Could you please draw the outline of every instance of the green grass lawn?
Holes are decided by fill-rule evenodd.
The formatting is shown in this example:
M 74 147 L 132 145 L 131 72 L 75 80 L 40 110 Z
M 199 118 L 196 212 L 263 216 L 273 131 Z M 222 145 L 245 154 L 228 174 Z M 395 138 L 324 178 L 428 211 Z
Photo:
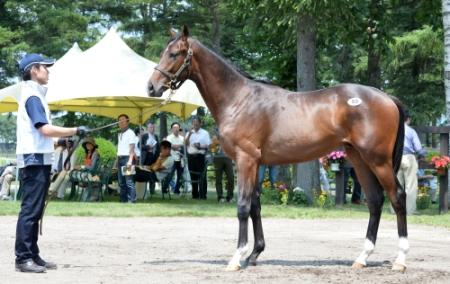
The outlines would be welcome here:
M 118 202 L 116 197 L 108 197 L 106 201 L 102 202 L 92 202 L 90 203 L 54 200 L 50 202 L 46 211 L 46 216 L 87 216 L 110 217 L 236 217 L 237 212 L 236 204 L 219 203 L 211 196 L 209 200 L 203 201 L 174 196 L 171 201 L 166 198 L 164 201 L 159 195 L 145 201 L 140 200 L 135 204 L 123 204 Z M 350 218 L 364 218 L 368 219 L 369 216 L 367 207 L 354 205 L 349 204 L 341 207 L 326 208 L 273 205 L 266 205 L 262 204 L 262 214 L 263 218 L 317 219 Z M 408 216 L 408 224 L 422 224 L 450 228 L 450 214 L 438 214 L 437 204 L 433 204 L 430 209 L 419 211 L 418 215 Z M 17 215 L 20 208 L 20 202 L 4 201 L 0 203 L 0 216 L 13 215 Z M 395 221 L 395 215 L 391 214 L 386 202 L 381 219 Z

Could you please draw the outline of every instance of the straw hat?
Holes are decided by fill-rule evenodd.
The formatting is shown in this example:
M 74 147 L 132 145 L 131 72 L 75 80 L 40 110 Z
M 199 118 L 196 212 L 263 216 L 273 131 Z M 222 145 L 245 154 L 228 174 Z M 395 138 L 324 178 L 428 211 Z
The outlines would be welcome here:
M 82 144 L 82 147 L 86 150 L 87 150 L 86 145 L 88 143 L 89 143 L 95 147 L 93 148 L 97 148 L 98 146 L 95 141 L 95 139 L 91 137 L 86 137 L 88 138 L 85 138 Z

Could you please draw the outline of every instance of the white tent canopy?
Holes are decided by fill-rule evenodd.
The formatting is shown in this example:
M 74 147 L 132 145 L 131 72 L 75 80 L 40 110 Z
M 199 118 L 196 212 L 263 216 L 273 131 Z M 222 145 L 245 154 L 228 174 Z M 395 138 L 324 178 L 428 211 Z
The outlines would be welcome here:
M 206 106 L 197 88 L 193 82 L 188 80 L 176 92 L 172 97 L 172 102 L 158 109 L 154 106 L 160 106 L 160 102 L 167 96 L 167 91 L 161 99 L 149 98 L 147 94 L 147 82 L 156 64 L 140 56 L 127 46 L 114 29 L 111 29 L 98 43 L 83 53 L 76 44 L 59 60 L 50 69 L 50 77 L 48 87 L 47 100 L 52 110 L 65 110 L 87 112 L 111 117 L 115 117 L 119 113 L 127 113 L 133 122 L 142 122 L 142 117 L 146 118 L 154 112 L 165 110 L 186 117 L 199 106 Z M 20 83 L 0 90 L 0 100 L 10 96 L 18 101 L 20 92 Z
M 17 110 L 17 102 L 19 101 L 21 92 L 22 82 L 19 82 L 0 90 L 0 112 L 12 112 Z M 59 58 L 51 68 L 51 72 L 61 67 L 65 63 L 70 62 L 80 55 L 82 51 L 76 42 L 60 59 Z

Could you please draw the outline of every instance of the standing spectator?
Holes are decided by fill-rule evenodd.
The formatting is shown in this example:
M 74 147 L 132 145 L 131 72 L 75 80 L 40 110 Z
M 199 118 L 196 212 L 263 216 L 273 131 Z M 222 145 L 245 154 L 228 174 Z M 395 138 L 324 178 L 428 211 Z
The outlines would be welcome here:
M 416 131 L 409 126 L 411 121 L 411 117 L 409 113 L 405 111 L 405 132 L 403 154 L 401 164 L 397 176 L 401 185 L 405 189 L 406 195 L 406 210 L 408 215 L 413 214 L 416 210 L 416 202 L 418 187 L 418 179 L 417 175 L 418 165 L 415 154 L 420 157 L 424 155 L 424 151 L 422 147 Z
M 319 175 L 320 179 L 321 189 L 327 192 L 331 191 L 330 190 L 330 186 L 328 178 L 327 170 L 324 168 L 329 166 L 325 165 L 327 160 L 326 158 L 322 157 L 320 158 L 319 159 Z
M 141 158 L 141 144 L 142 138 L 145 132 L 145 129 L 143 128 L 136 128 L 134 131 L 134 132 L 136 136 L 135 147 L 136 163 L 137 164 L 139 165 L 144 162 L 143 161 Z
M 154 124 L 148 122 L 147 127 L 147 132 L 142 135 L 142 151 L 141 158 L 142 156 L 143 165 L 151 165 L 156 161 L 159 156 L 159 138 L 155 133 L 155 128 Z
M 206 167 L 206 162 L 205 158 L 207 150 L 211 142 L 209 134 L 207 131 L 201 128 L 201 121 L 199 117 L 195 117 L 192 121 L 192 127 L 186 137 L 185 144 L 187 146 L 188 158 L 188 165 L 192 182 L 192 199 L 207 199 L 207 178 L 205 173 Z
M 344 164 L 343 170 L 344 172 L 344 203 L 346 203 L 346 193 L 352 193 L 351 200 L 352 204 L 361 205 L 362 205 L 361 194 L 361 186 L 357 177 L 355 170 L 353 166 L 348 159 Z M 352 183 L 353 187 L 351 190 L 349 184 L 349 180 L 350 176 L 352 179 Z
M 360 205 L 363 204 L 361 198 L 361 186 L 357 177 L 354 167 L 351 167 L 350 172 L 350 176 L 352 177 L 353 183 L 352 195 L 351 200 L 352 204 Z
M 258 175 L 258 182 L 260 185 L 264 182 L 265 174 L 266 169 L 268 169 L 269 175 L 269 180 L 271 184 L 272 187 L 275 187 L 276 179 L 278 172 L 277 166 L 273 165 L 261 165 L 259 166 Z
M 142 154 L 141 152 L 142 165 L 149 166 L 153 164 L 157 159 L 159 155 L 159 142 L 160 142 L 158 137 L 155 133 L 155 126 L 151 123 L 147 123 L 147 131 L 142 137 Z M 150 190 L 151 194 L 155 194 L 155 183 L 152 181 L 149 182 Z
M 179 122 L 174 122 L 171 126 L 172 133 L 165 139 L 171 143 L 171 154 L 174 160 L 174 164 L 171 175 L 176 171 L 177 176 L 176 183 L 174 191 L 175 194 L 179 194 L 180 192 L 181 181 L 183 172 L 183 153 L 184 137 L 180 133 L 181 128 Z
M 129 118 L 127 114 L 122 114 L 118 116 L 118 119 L 120 131 L 118 137 L 118 150 L 117 154 L 118 158 L 118 179 L 120 190 L 120 201 L 123 202 L 134 203 L 136 200 L 136 191 L 133 176 L 129 175 L 124 175 L 122 171 L 122 167 L 131 168 L 131 166 L 135 164 L 135 151 L 134 153 L 135 143 L 137 138 L 133 131 L 129 127 Z
M 0 196 L 0 200 L 10 200 L 12 199 L 10 195 L 10 187 L 12 182 L 16 177 L 16 167 L 15 163 L 8 166 L 6 166 L 3 170 L 3 171 L 0 176 L 0 183 L 1 187 Z
M 38 223 L 42 216 L 46 197 L 50 183 L 50 177 L 54 151 L 54 145 L 52 137 L 62 137 L 71 136 L 76 134 L 81 137 L 85 136 L 89 131 L 86 127 L 70 128 L 51 125 L 50 113 L 45 96 L 47 91 L 48 73 L 47 67 L 53 65 L 55 61 L 51 59 L 45 59 L 42 55 L 34 54 L 26 54 L 19 63 L 19 68 L 23 81 L 17 115 L 17 145 L 16 149 L 17 159 L 17 165 L 20 170 L 22 201 L 21 208 L 17 222 L 15 249 L 16 258 L 15 262 L 16 270 L 22 272 L 42 273 L 49 269 L 57 269 L 57 264 L 43 260 L 40 256 L 40 251 L 37 243 L 38 239 Z
M 219 140 L 220 134 L 217 128 L 216 130 L 216 135 L 212 138 L 211 151 L 213 153 L 213 157 L 215 172 L 215 183 L 218 201 L 219 202 L 225 202 L 225 198 L 223 196 L 223 188 L 222 181 L 223 173 L 225 172 L 227 179 L 226 184 L 227 194 L 226 198 L 226 202 L 231 202 L 233 198 L 234 184 L 234 179 L 233 162 L 223 151 Z

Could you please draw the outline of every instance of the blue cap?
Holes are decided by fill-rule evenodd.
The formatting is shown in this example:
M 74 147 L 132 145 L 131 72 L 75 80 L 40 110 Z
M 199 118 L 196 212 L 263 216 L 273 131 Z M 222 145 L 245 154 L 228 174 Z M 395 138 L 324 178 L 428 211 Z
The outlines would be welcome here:
M 20 60 L 19 65 L 19 71 L 22 73 L 26 72 L 32 65 L 36 64 L 40 64 L 44 65 L 51 66 L 55 63 L 55 59 L 45 58 L 42 55 L 38 54 L 27 54 Z

